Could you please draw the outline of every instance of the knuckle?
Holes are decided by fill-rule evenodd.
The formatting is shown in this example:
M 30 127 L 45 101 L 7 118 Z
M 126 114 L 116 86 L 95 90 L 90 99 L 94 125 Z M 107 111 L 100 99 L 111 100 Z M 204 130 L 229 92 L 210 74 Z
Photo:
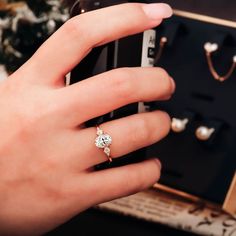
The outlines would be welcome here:
M 169 74 L 162 68 L 158 68 L 158 72 L 159 76 L 163 81 L 163 90 L 168 93 L 172 93 L 173 87 L 172 89 L 172 84 Z
M 160 176 L 160 170 L 154 159 L 153 161 L 149 161 L 148 166 L 146 162 L 144 167 L 138 171 L 134 171 L 130 173 L 129 178 L 130 186 L 131 184 L 130 189 L 133 193 L 141 191 L 146 189 L 150 187 L 157 182 Z M 148 173 L 147 171 L 148 169 Z
M 165 112 L 163 112 L 163 114 L 165 117 L 167 125 L 167 130 L 169 131 L 171 127 L 171 118 L 169 114 Z
M 134 86 L 132 72 L 128 69 L 118 69 L 120 70 L 116 70 L 112 79 L 112 86 L 115 90 L 116 93 L 119 98 L 122 98 L 126 100 L 131 98 L 132 94 L 133 89 L 134 91 Z
M 153 170 L 151 172 L 154 174 L 150 177 L 149 182 L 148 184 L 151 185 L 155 184 L 159 179 L 161 174 L 161 166 L 160 161 L 158 161 L 154 159 L 151 159 L 153 160 L 149 160 L 151 161 L 150 166 L 151 164 L 153 168 L 148 168 Z
M 171 126 L 171 119 L 169 115 L 165 112 L 161 111 L 155 111 L 156 120 L 156 124 L 152 125 L 152 129 L 150 133 L 150 138 L 149 136 L 150 143 L 154 143 L 157 142 L 166 136 L 170 132 Z
M 138 192 L 144 189 L 145 187 L 145 177 L 140 170 L 139 172 L 137 171 L 133 171 L 131 175 L 131 180 L 130 182 L 134 183 L 131 189 L 132 189 L 133 192 Z
M 144 186 L 144 179 L 142 178 L 145 178 L 140 171 L 130 171 L 124 179 L 124 186 L 126 186 L 126 190 L 127 194 L 133 194 L 142 190 L 143 190 Z
M 7 109 L 9 114 L 13 114 L 7 119 L 7 126 L 11 128 L 11 132 L 14 132 L 14 135 L 21 144 L 22 145 L 29 145 L 35 137 L 39 134 L 50 128 L 51 122 L 51 117 L 55 117 L 55 113 L 54 113 L 56 106 L 54 98 L 47 90 L 41 89 L 41 87 L 36 88 L 30 84 L 28 84 L 21 80 L 6 81 L 4 94 L 9 97 L 8 102 L 8 106 L 2 109 Z M 11 95 L 14 94 L 14 96 Z
M 158 73 L 161 78 L 165 78 L 169 77 L 169 76 L 165 69 L 164 69 L 160 67 L 156 68 Z
M 142 117 L 137 117 L 135 121 L 135 123 L 134 121 L 130 127 L 131 141 L 134 147 L 138 147 L 143 144 L 147 143 L 150 138 L 150 134 L 151 132 L 149 123 L 147 119 L 148 118 Z
M 63 30 L 64 30 L 66 35 L 72 35 L 73 38 L 77 38 L 82 36 L 85 30 L 86 30 L 84 26 L 86 24 L 80 21 L 83 21 L 83 19 L 81 19 L 81 16 L 77 16 L 75 17 L 74 17 L 68 20 L 63 26 Z
M 161 122 L 163 125 L 164 123 L 163 128 L 164 132 L 164 136 L 166 136 L 169 132 L 171 128 L 171 119 L 169 114 L 165 112 L 161 111 L 160 110 Z
M 160 176 L 160 168 L 156 161 L 154 160 L 148 160 L 146 164 L 146 168 L 143 168 L 139 173 L 139 183 L 138 185 L 139 191 L 142 190 L 146 189 L 150 187 L 156 183 L 159 180 Z
M 49 118 L 50 117 L 55 114 L 55 110 L 51 103 L 46 103 L 43 101 L 38 101 L 36 100 L 31 103 L 26 103 L 27 105 L 27 109 L 23 109 L 20 107 L 16 107 L 15 110 L 15 118 L 16 116 L 19 124 L 20 124 L 19 131 L 19 135 L 21 136 L 21 140 L 26 140 L 30 138 L 45 129 L 48 129 L 48 124 L 50 123 Z

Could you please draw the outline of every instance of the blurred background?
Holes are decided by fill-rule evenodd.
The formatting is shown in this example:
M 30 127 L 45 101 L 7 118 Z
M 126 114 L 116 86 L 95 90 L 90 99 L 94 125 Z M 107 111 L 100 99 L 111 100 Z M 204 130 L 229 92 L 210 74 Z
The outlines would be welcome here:
M 4 69 L 10 74 L 13 72 L 27 60 L 31 57 L 31 56 L 44 41 L 68 19 L 68 10 L 62 2 L 58 0 L 28 0 L 24 1 L 16 0 L 0 0 L 0 38 L 1 42 L 0 47 L 0 60 L 2 80 L 4 77 Z
M 64 1 L 60 0 L 28 0 L 24 1 L 18 0 L 0 0 L 0 80 L 6 79 L 8 75 L 12 73 L 28 60 L 41 44 L 69 18 L 69 10 L 75 1 L 71 0 Z M 61 226 L 57 229 L 47 234 L 50 235 L 102 235 L 111 235 L 115 236 L 122 235 L 133 235 L 137 236 L 142 235 L 149 236 L 156 235 L 163 236 L 178 235 L 189 236 L 193 234 L 173 229 L 163 225 L 144 221 L 126 216 L 116 214 L 108 212 L 104 212 L 97 209 L 91 209 L 76 217 L 67 223 Z M 236 19 L 235 4 L 235 0 L 228 0 L 224 1 L 220 0 L 166 0 L 166 2 L 173 6 L 174 8 L 215 17 L 235 21 Z M 145 2 L 158 2 L 150 0 Z

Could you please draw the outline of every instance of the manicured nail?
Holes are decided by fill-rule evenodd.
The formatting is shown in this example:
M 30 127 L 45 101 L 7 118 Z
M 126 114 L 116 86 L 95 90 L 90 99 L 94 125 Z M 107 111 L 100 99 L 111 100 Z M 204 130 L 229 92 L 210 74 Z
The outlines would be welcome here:
M 168 18 L 172 16 L 173 12 L 172 8 L 167 4 L 163 3 L 155 3 L 151 4 L 145 4 L 143 5 L 143 9 L 146 15 L 152 20 L 159 20 L 164 18 Z
M 159 159 L 157 158 L 155 158 L 155 160 L 157 163 L 161 171 L 162 168 L 162 165 Z

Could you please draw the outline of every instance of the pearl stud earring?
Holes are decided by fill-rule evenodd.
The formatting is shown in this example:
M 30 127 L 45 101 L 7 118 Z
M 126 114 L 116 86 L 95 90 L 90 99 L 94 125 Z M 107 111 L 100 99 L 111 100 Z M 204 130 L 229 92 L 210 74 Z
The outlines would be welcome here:
M 212 60 L 212 53 L 218 50 L 219 46 L 217 45 L 219 44 L 213 43 L 208 42 L 204 44 L 204 48 L 206 53 L 207 61 L 209 68 L 209 69 L 211 73 L 214 78 L 215 79 L 222 82 L 228 79 L 233 73 L 236 67 L 236 55 L 233 56 L 232 60 L 232 64 L 228 72 L 224 75 L 219 75 L 214 66 Z
M 209 128 L 205 126 L 201 126 L 199 127 L 198 127 L 195 133 L 195 134 L 197 138 L 198 139 L 202 141 L 206 141 L 210 139 L 212 135 L 215 131 L 215 129 L 213 128 Z
M 182 119 L 172 118 L 171 127 L 172 131 L 178 133 L 183 132 L 186 128 L 186 126 L 189 121 L 189 119 L 185 118 L 186 119 Z

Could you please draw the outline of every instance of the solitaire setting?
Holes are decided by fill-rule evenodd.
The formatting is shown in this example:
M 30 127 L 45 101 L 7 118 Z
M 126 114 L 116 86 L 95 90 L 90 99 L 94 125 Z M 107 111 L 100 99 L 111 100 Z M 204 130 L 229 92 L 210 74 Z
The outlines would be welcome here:
M 111 136 L 105 133 L 104 132 L 104 131 L 97 126 L 97 136 L 95 140 L 95 144 L 99 149 L 103 149 L 104 152 L 107 156 L 109 160 L 109 162 L 112 162 L 112 158 L 110 156 L 110 145 L 112 144 L 112 140 Z

